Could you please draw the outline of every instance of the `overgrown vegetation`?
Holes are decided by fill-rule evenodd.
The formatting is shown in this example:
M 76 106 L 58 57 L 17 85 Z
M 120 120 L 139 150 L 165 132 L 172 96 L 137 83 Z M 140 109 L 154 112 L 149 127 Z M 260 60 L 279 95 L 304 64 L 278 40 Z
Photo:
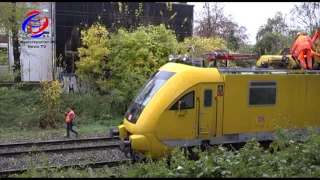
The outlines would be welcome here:
M 238 151 L 229 151 L 224 147 L 220 146 L 209 151 L 199 153 L 200 159 L 196 161 L 191 161 L 184 158 L 184 153 L 178 149 L 174 151 L 174 154 L 169 166 L 165 163 L 165 159 L 159 162 L 154 162 L 138 165 L 140 166 L 126 175 L 130 177 L 193 177 L 197 178 L 206 177 L 222 177 L 226 178 L 235 177 L 249 177 L 253 178 L 262 177 L 318 177 L 320 174 L 320 162 L 319 155 L 320 151 L 318 150 L 320 138 L 319 134 L 313 128 L 308 128 L 308 135 L 302 137 L 302 142 L 299 142 L 295 133 L 286 132 L 278 127 L 277 134 L 279 139 L 270 144 L 270 149 L 266 150 L 254 139 L 246 143 L 244 147 Z
M 283 130 L 278 127 L 276 134 L 278 139 L 270 144 L 269 149 L 265 149 L 254 139 L 248 142 L 239 150 L 228 150 L 226 147 L 220 146 L 208 149 L 207 151 L 201 152 L 196 147 L 193 151 L 199 154 L 199 160 L 189 160 L 186 156 L 187 153 L 181 148 L 176 148 L 170 160 L 164 158 L 158 161 L 154 161 L 150 160 L 144 163 L 129 164 L 125 166 L 109 168 L 106 167 L 97 169 L 85 168 L 83 171 L 76 168 L 71 168 L 62 170 L 56 169 L 38 170 L 34 169 L 21 175 L 16 175 L 12 177 L 111 177 L 125 177 L 148 178 L 152 177 L 175 178 L 191 177 L 196 178 L 212 177 L 215 178 L 233 178 L 246 177 L 250 178 L 269 177 L 319 177 L 320 173 L 320 153 L 319 149 L 320 145 L 320 134 L 313 129 L 309 127 L 307 135 L 301 137 L 299 142 L 297 134 Z
M 201 54 L 202 53 L 208 51 L 210 51 L 220 49 L 227 49 L 227 45 L 225 41 L 221 38 L 217 37 L 218 38 L 209 37 L 211 38 L 206 38 L 198 36 L 192 36 L 194 37 L 184 39 L 184 42 L 180 43 L 180 46 L 192 46 L 195 48 L 196 52 L 194 56 L 195 56 L 194 58 L 202 57 Z M 183 48 L 181 52 L 185 52 L 187 50 Z M 187 55 L 191 57 L 191 52 L 190 52 L 186 54 L 189 54 Z
M 100 91 L 87 94 L 63 94 L 57 81 L 50 82 L 42 81 L 42 87 L 31 91 L 24 91 L 14 88 L 0 88 L 1 107 L 0 111 L 3 128 L 10 127 L 16 130 L 30 130 L 40 128 L 55 128 L 64 127 L 65 118 L 63 113 L 66 107 L 74 109 L 77 115 L 76 122 L 81 125 L 93 123 L 98 123 L 102 125 L 111 126 L 115 123 L 114 119 L 119 119 L 125 111 L 133 97 L 141 86 L 150 75 L 167 62 L 169 54 L 177 52 L 176 46 L 188 46 L 195 43 L 197 53 L 213 48 L 218 49 L 222 49 L 226 47 L 224 40 L 217 38 L 203 38 L 197 37 L 189 38 L 184 42 L 178 43 L 175 33 L 162 24 L 158 26 L 142 26 L 133 31 L 128 31 L 124 29 L 119 29 L 116 33 L 110 34 L 106 28 L 99 24 L 95 24 L 90 28 L 82 32 L 82 39 L 83 45 L 79 50 L 80 61 L 76 63 L 78 67 L 77 75 L 88 82 L 97 87 Z
M 286 17 L 280 12 L 276 12 L 275 16 L 272 18 L 267 19 L 267 23 L 260 27 L 259 31 L 257 32 L 256 39 L 257 41 L 254 47 L 254 51 L 259 55 L 274 54 L 278 54 L 280 50 L 286 47 L 291 47 L 296 38 L 296 33 L 300 30 L 289 28 L 289 27 L 286 21 Z
M 158 26 L 153 26 L 139 27 L 135 32 L 129 32 L 123 29 L 120 29 L 117 34 L 113 35 L 110 40 L 111 52 L 108 62 L 110 66 L 111 76 L 111 80 L 115 88 L 111 91 L 117 93 L 121 101 L 115 102 L 119 107 L 124 112 L 132 99 L 144 82 L 161 66 L 168 62 L 168 56 L 177 45 L 178 44 L 174 31 L 167 29 L 163 24 Z
M 137 91 L 146 80 L 152 74 L 161 66 L 168 62 L 168 56 L 172 53 L 177 53 L 178 49 L 175 47 L 194 45 L 197 55 L 205 51 L 216 49 L 226 49 L 226 43 L 223 39 L 217 38 L 205 38 L 197 37 L 187 38 L 184 42 L 178 43 L 175 33 L 163 24 L 156 26 L 151 25 L 145 26 L 141 26 L 132 32 L 124 29 L 120 29 L 115 33 L 109 33 L 105 26 L 98 24 L 94 24 L 87 30 L 82 31 L 82 35 L 83 47 L 79 48 L 79 53 L 80 61 L 76 63 L 78 67 L 76 74 L 90 84 L 99 88 L 100 92 L 110 97 L 115 111 L 120 114 L 123 114 Z
M 10 128 L 15 131 L 26 130 L 31 130 L 31 131 L 40 127 L 41 122 L 50 117 L 54 118 L 56 128 L 65 127 L 65 119 L 64 112 L 67 107 L 73 108 L 76 114 L 77 114 L 76 121 L 78 125 L 98 124 L 105 126 L 111 126 L 118 125 L 120 122 L 119 116 L 123 115 L 115 113 L 111 107 L 113 99 L 108 96 L 102 96 L 96 93 L 86 94 L 87 95 L 79 94 L 69 94 L 61 93 L 58 102 L 57 100 L 59 92 L 59 89 L 55 81 L 54 85 L 56 88 L 55 92 L 52 88 L 48 88 L 47 91 L 43 91 L 41 88 L 37 88 L 31 91 L 20 90 L 15 87 L 8 88 L 4 87 L 0 88 L 0 116 L 1 128 L 5 129 Z M 50 95 L 44 98 L 44 94 Z M 53 102 L 52 99 L 56 99 Z M 49 109 L 53 107 L 53 110 Z M 60 105 L 57 103 L 60 102 Z
M 44 107 L 44 116 L 41 120 L 40 123 L 40 127 L 43 128 L 48 128 L 48 127 L 52 128 L 56 127 L 56 121 L 58 121 L 60 116 L 59 117 L 60 105 L 60 98 L 62 91 L 62 90 L 58 81 L 51 81 L 53 82 L 47 81 L 43 81 L 41 82 L 42 90 L 42 94 L 41 98 L 43 107 Z
M 108 37 L 109 33 L 105 27 L 99 24 L 95 24 L 86 31 L 81 31 L 81 35 L 82 43 L 83 47 L 78 48 L 79 55 L 80 61 L 76 62 L 77 68 L 78 66 L 77 73 L 81 79 L 85 79 L 87 83 L 93 82 L 95 83 L 90 83 L 90 87 L 95 86 L 95 84 L 99 85 L 100 87 L 105 85 L 102 84 L 105 77 L 105 72 L 108 68 L 106 59 L 110 53 Z

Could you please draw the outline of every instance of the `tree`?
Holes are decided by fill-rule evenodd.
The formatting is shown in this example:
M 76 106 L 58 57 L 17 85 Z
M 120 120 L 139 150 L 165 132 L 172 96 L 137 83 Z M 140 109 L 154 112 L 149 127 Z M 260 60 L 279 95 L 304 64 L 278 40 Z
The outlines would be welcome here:
M 195 57 L 193 58 L 201 57 L 201 53 L 205 52 L 206 51 L 210 51 L 218 49 L 226 49 L 227 47 L 227 43 L 221 38 L 217 37 L 215 38 L 211 37 L 209 38 L 197 36 L 194 36 L 190 38 L 186 38 L 184 41 L 179 44 L 180 47 L 193 46 L 196 52 L 195 53 Z M 181 48 L 181 52 L 186 54 L 187 50 L 187 48 Z M 187 53 L 189 57 L 191 57 L 192 53 L 190 52 Z
M 224 22 L 228 21 L 228 18 L 224 15 L 223 8 L 225 8 L 218 3 L 213 3 L 205 2 L 203 6 L 203 10 L 200 12 L 199 19 L 194 22 L 198 25 L 196 25 L 195 30 L 196 34 L 203 37 L 211 37 L 220 36 L 223 23 Z
M 162 10 L 159 11 L 161 12 L 153 12 L 159 14 L 161 18 L 154 18 L 157 16 L 150 16 L 150 11 L 149 13 L 150 6 L 150 2 L 144 2 L 146 3 L 140 2 L 139 3 L 133 2 L 135 3 L 127 2 L 118 2 L 116 3 L 112 2 L 112 4 L 116 4 L 117 8 L 118 9 L 114 12 L 115 16 L 115 20 L 112 24 L 112 31 L 110 29 L 110 32 L 116 32 L 118 30 L 122 28 L 129 30 L 135 30 L 140 26 L 147 26 L 153 24 L 164 24 L 169 25 L 171 20 L 177 15 L 177 12 L 173 12 L 172 9 L 173 3 L 171 2 L 166 2 L 166 9 Z M 166 17 L 171 17 L 169 18 L 163 18 L 165 13 Z M 136 7 L 134 6 L 139 5 Z
M 173 51 L 173 50 L 178 44 L 174 31 L 167 29 L 165 25 L 153 26 L 151 25 L 138 27 L 138 29 L 132 32 L 124 29 L 120 29 L 114 33 L 109 33 L 107 29 L 104 26 L 97 24 L 82 32 L 83 47 L 79 48 L 80 61 L 77 63 L 78 69 L 76 72 L 79 76 L 94 80 L 94 84 L 100 88 L 102 92 L 109 96 L 112 100 L 113 105 L 121 114 L 125 110 L 138 90 L 148 77 L 156 71 L 161 66 L 168 62 L 168 57 Z
M 91 26 L 88 30 L 81 31 L 81 38 L 83 47 L 78 48 L 78 55 L 81 61 L 76 62 L 77 68 L 76 73 L 80 78 L 85 79 L 87 83 L 94 82 L 89 84 L 93 87 L 96 85 L 101 86 L 100 84 L 105 77 L 105 71 L 108 69 L 107 64 L 107 57 L 110 52 L 109 47 L 109 38 L 108 40 L 109 33 L 107 29 L 102 25 L 96 23 Z
M 297 22 L 300 26 L 297 27 L 301 28 L 306 31 L 311 35 L 313 35 L 315 29 L 320 26 L 320 3 L 318 2 L 301 2 L 303 3 L 295 4 L 294 8 L 291 9 L 291 13 L 293 17 L 292 16 L 292 21 Z
M 256 43 L 254 48 L 256 53 L 260 56 L 262 55 L 271 54 L 278 54 L 282 48 L 287 47 L 284 43 L 286 42 L 287 37 L 280 33 L 267 33 Z
M 8 35 L 12 40 L 13 51 L 14 63 L 14 72 L 18 74 L 15 78 L 16 83 L 17 82 L 21 81 L 21 75 L 20 70 L 21 72 L 20 57 L 20 51 L 19 49 L 20 45 L 19 38 L 22 37 L 27 37 L 22 35 L 20 32 L 21 26 L 21 24 L 25 18 L 26 14 L 33 9 L 38 7 L 38 4 L 32 3 L 27 5 L 25 2 L 1 2 L 0 5 L 0 23 L 2 28 L 6 35 Z
M 196 34 L 202 37 L 218 37 L 224 39 L 227 43 L 229 49 L 235 51 L 239 49 L 241 45 L 244 45 L 248 39 L 248 35 L 246 33 L 247 29 L 243 26 L 239 26 L 236 22 L 233 21 L 231 15 L 226 16 L 223 11 L 224 7 L 219 3 L 213 3 L 205 2 L 203 8 L 202 12 L 200 14 L 199 20 L 196 20 L 195 30 Z
M 180 48 L 180 52 L 183 54 L 187 54 L 190 57 L 196 58 L 203 57 L 202 53 L 209 51 L 218 50 L 219 48 L 219 50 L 223 49 L 223 50 L 227 49 L 227 43 L 224 39 L 217 37 L 213 38 L 213 37 L 208 38 L 204 37 L 196 36 L 192 36 L 194 37 L 186 38 L 184 41 L 184 42 L 179 43 L 179 47 L 183 47 L 184 48 Z M 184 47 L 190 47 L 188 46 L 193 46 L 193 47 L 195 51 L 194 55 L 192 51 L 186 51 L 189 49 Z M 204 61 L 204 66 L 208 66 L 209 65 L 209 61 Z M 220 65 L 220 62 L 217 63 Z
M 266 24 L 261 26 L 258 31 L 256 37 L 257 42 L 254 47 L 254 51 L 259 55 L 272 54 L 277 54 L 281 51 L 280 50 L 286 47 L 291 47 L 291 46 L 295 39 L 296 35 L 292 33 L 297 32 L 294 30 L 290 30 L 285 20 L 286 19 L 281 12 L 276 12 L 275 17 L 271 18 L 268 19 Z
M 112 36 L 111 37 L 110 42 L 111 52 L 108 57 L 110 59 L 108 63 L 110 67 L 112 75 L 112 81 L 115 85 L 115 88 L 120 91 L 126 102 L 122 108 L 124 110 L 130 102 L 134 95 L 146 80 L 151 75 L 161 66 L 168 62 L 168 57 L 173 51 L 173 50 L 178 44 L 174 31 L 167 29 L 165 25 L 163 24 L 157 26 L 152 25 L 139 27 L 136 31 L 132 32 L 122 29 Z
M 280 33 L 284 35 L 287 35 L 289 31 L 288 28 L 289 28 L 285 20 L 286 18 L 282 13 L 278 11 L 273 18 L 268 18 L 267 23 L 259 28 L 258 32 L 256 36 L 256 40 L 258 41 L 261 40 L 263 36 L 269 33 Z

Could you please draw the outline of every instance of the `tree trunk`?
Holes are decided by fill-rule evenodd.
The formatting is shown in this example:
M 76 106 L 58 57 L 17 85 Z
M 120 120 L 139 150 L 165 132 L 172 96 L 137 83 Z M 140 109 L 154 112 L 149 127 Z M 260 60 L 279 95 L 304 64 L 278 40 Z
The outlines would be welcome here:
M 12 31 L 12 44 L 13 48 L 14 66 L 14 71 L 15 73 L 18 72 L 15 77 L 14 80 L 16 82 L 21 82 L 21 71 L 20 56 L 19 45 L 20 47 L 19 38 L 19 29 L 17 28 L 13 28 Z M 11 2 L 14 3 L 13 8 L 13 13 L 14 11 L 12 18 L 12 23 L 18 23 L 15 18 L 14 16 L 16 9 L 16 2 Z
M 17 82 L 21 82 L 21 72 L 20 55 L 19 47 L 20 45 L 18 37 L 18 32 L 16 31 L 12 31 L 13 47 L 14 66 L 14 72 L 18 72 L 19 73 L 15 76 L 14 81 Z

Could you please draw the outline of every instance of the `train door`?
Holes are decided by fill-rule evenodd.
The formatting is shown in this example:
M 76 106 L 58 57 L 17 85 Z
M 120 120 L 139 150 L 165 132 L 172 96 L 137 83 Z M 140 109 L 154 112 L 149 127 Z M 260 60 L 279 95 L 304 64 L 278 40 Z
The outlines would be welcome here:
M 186 142 L 186 140 L 196 139 L 196 123 L 197 115 L 196 98 L 197 86 L 194 86 L 183 93 L 177 97 L 169 107 L 164 111 L 160 117 L 155 130 L 157 138 L 167 145 L 174 146 L 183 146 Z
M 198 94 L 197 98 L 198 108 L 198 138 L 201 139 L 207 139 L 215 136 L 217 132 L 217 120 L 219 120 L 220 116 L 218 116 L 220 111 L 222 110 L 223 96 L 223 84 L 221 83 L 203 83 L 198 85 Z

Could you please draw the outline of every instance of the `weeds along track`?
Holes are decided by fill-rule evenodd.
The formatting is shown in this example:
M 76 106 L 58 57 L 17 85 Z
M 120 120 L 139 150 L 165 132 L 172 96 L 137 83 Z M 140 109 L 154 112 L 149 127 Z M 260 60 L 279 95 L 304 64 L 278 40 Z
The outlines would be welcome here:
M 4 157 L 21 155 L 33 153 L 48 153 L 52 152 L 56 153 L 65 151 L 68 152 L 81 151 L 94 150 L 98 150 L 110 148 L 114 148 L 118 147 L 118 138 L 99 137 L 97 138 L 75 139 L 67 140 L 56 140 L 46 141 L 30 142 L 16 143 L 0 144 L 0 157 Z
M 75 168 L 75 167 L 80 169 L 83 168 L 91 167 L 92 168 L 96 168 L 100 167 L 105 166 L 111 167 L 123 164 L 132 160 L 128 159 L 121 159 L 123 160 L 109 161 L 102 161 L 84 164 L 75 164 L 56 166 L 49 166 L 38 168 L 37 169 L 43 170 L 47 169 L 56 168 L 68 168 L 72 167 Z M 0 171 L 0 178 L 5 178 L 12 174 L 18 174 L 26 172 L 31 169 L 26 168 L 24 169 L 12 169 L 4 170 Z

